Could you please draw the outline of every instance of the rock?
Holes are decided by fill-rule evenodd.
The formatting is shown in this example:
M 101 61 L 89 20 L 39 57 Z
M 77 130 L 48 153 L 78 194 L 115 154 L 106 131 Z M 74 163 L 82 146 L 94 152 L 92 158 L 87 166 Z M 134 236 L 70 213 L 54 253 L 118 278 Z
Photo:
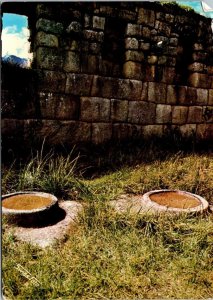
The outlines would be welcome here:
M 104 17 L 94 16 L 93 17 L 93 28 L 95 29 L 104 30 L 105 24 L 105 19 Z
M 197 95 L 196 104 L 199 105 L 207 105 L 208 101 L 208 90 L 206 89 L 202 89 L 198 88 L 197 91 Z
M 182 124 L 186 123 L 187 119 L 188 107 L 180 106 L 175 106 L 174 108 L 173 106 L 172 113 L 172 124 Z
M 188 116 L 187 123 L 201 123 L 203 120 L 203 116 L 202 118 L 203 112 L 203 108 L 199 106 L 191 106 L 190 108 L 189 106 Z
M 90 96 L 90 90 L 92 85 L 93 75 L 79 74 L 68 74 L 67 77 L 65 92 L 68 94 L 70 93 L 70 94 L 82 96 Z
M 166 103 L 166 84 L 162 83 L 149 82 L 148 85 L 148 101 L 154 102 L 157 103 Z
M 39 46 L 54 47 L 52 48 L 56 47 L 57 49 L 58 45 L 58 37 L 52 34 L 46 34 L 45 32 L 39 31 L 36 36 L 36 45 Z
M 171 123 L 171 119 L 172 113 L 171 105 L 157 104 L 156 111 L 156 123 L 158 124 L 162 124 Z
M 112 136 L 112 125 L 108 123 L 93 123 L 92 126 L 92 142 L 95 144 L 101 144 L 110 140 Z
M 77 33 L 77 34 L 81 33 L 82 29 L 82 25 L 78 22 L 77 21 L 73 21 L 73 23 L 72 21 L 68 27 L 67 26 L 66 32 L 69 33 Z
M 129 105 L 128 122 L 135 124 L 154 124 L 155 122 L 155 115 L 156 105 L 152 103 L 148 102 L 138 101 L 132 101 L 128 103 L 130 104 Z
M 111 120 L 115 122 L 123 122 L 127 121 L 128 111 L 128 101 L 126 100 L 122 100 L 112 99 L 111 102 Z
M 148 10 L 143 8 L 139 8 L 138 14 L 138 18 L 137 23 L 140 24 L 152 26 L 154 26 L 155 22 L 155 12 L 151 10 Z
M 109 121 L 110 117 L 110 101 L 109 99 L 94 97 L 81 97 L 81 101 L 80 118 L 82 121 L 93 122 L 97 121 L 100 122 L 105 122 Z
M 60 71 L 62 67 L 63 59 L 61 52 L 57 49 L 56 48 L 38 47 L 36 51 L 36 56 L 37 68 L 49 70 L 56 70 Z
M 129 50 L 137 50 L 139 46 L 138 40 L 135 38 L 126 38 L 125 41 L 125 48 Z
M 144 56 L 143 52 L 129 50 L 125 52 L 125 60 L 128 61 L 133 61 L 140 62 L 144 60 Z
M 71 51 L 67 51 L 65 57 L 65 59 L 63 69 L 67 72 L 79 73 L 80 71 L 80 57 L 79 53 L 78 53 Z
M 141 79 L 142 76 L 141 71 L 141 64 L 137 62 L 127 61 L 129 62 L 125 62 L 123 66 L 123 74 L 125 78 Z
M 36 23 L 36 28 L 38 32 L 39 30 L 44 32 L 49 33 L 60 35 L 63 31 L 63 24 L 61 23 L 46 19 L 40 18 Z

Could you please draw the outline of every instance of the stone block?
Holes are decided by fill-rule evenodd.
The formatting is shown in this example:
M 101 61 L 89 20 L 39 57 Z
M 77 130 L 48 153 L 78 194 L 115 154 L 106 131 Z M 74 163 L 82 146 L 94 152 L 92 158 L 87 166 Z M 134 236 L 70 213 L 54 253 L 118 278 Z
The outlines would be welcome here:
M 68 27 L 67 26 L 66 32 L 71 34 L 75 33 L 73 34 L 80 34 L 82 31 L 82 27 L 81 23 L 76 21 L 72 21 Z
M 205 67 L 205 65 L 203 63 L 195 62 L 193 63 L 188 66 L 188 70 L 194 72 L 203 72 Z
M 156 20 L 155 25 L 155 29 L 159 32 L 157 33 L 161 33 L 161 34 L 166 36 L 169 37 L 171 32 L 171 28 L 168 24 L 158 20 Z
M 178 103 L 183 105 L 187 105 L 187 103 L 189 103 L 188 99 L 189 95 L 188 97 L 187 93 L 190 93 L 187 88 L 186 86 L 178 86 L 177 91 L 178 91 L 177 93 L 177 97 Z M 193 88 L 188 88 L 193 90 L 194 90 Z M 195 90 L 195 94 L 196 94 L 196 90 Z
M 76 40 L 71 40 L 70 43 L 70 45 L 69 49 L 66 50 L 69 50 L 79 52 L 80 52 L 81 48 L 80 46 L 80 42 Z
M 142 134 L 144 137 L 145 138 L 149 138 L 153 136 L 160 137 L 163 135 L 163 125 L 145 125 L 147 126 L 142 126 Z
M 169 44 L 174 47 L 177 47 L 178 45 L 178 39 L 173 37 L 174 38 L 170 38 L 169 40 Z
M 174 15 L 170 14 L 165 14 L 165 21 L 169 23 L 173 23 L 174 21 Z
M 196 104 L 197 98 L 197 90 L 196 88 L 188 87 L 186 92 L 185 105 L 189 105 Z M 182 103 L 181 104 L 185 104 L 183 103 Z M 180 101 L 178 102 L 180 103 Z
M 128 136 L 131 140 L 135 140 L 139 139 L 142 135 L 142 126 L 133 124 L 128 124 Z
M 154 55 L 150 55 L 152 56 L 148 56 L 147 59 L 148 63 L 151 64 L 156 64 L 158 61 L 158 57 Z
M 41 4 L 37 4 L 36 7 L 36 16 L 39 18 L 48 18 L 52 19 L 55 18 L 55 13 L 54 6 L 52 7 L 49 6 L 45 3 Z
M 58 37 L 52 34 L 46 34 L 45 32 L 39 31 L 36 36 L 36 45 L 38 46 L 55 47 L 57 48 L 58 46 Z
M 151 31 L 149 27 L 143 27 L 142 30 L 142 37 L 148 39 L 149 39 L 151 35 Z
M 140 24 L 152 26 L 154 26 L 155 22 L 155 13 L 154 11 L 142 8 L 139 8 L 138 14 L 138 18 L 137 23 Z
M 123 69 L 123 76 L 126 78 L 141 79 L 142 75 L 141 68 L 141 64 L 137 62 L 137 63 L 135 62 L 129 61 L 125 63 L 124 62 Z
M 138 101 L 130 101 L 129 103 L 128 122 L 135 124 L 154 124 L 155 122 L 155 115 L 156 105 L 152 103 L 148 102 Z
M 60 35 L 63 31 L 63 24 L 61 23 L 46 19 L 42 18 L 40 18 L 36 23 L 36 27 L 37 31 L 42 31 L 48 33 L 57 34 L 55 35 Z
M 167 88 L 167 92 L 166 103 L 169 104 L 177 104 L 178 102 L 178 87 L 175 85 L 168 85 Z
M 110 117 L 110 101 L 109 99 L 94 97 L 81 97 L 80 120 L 90 122 L 105 122 L 109 121 Z
M 68 136 L 72 137 L 71 138 L 71 144 L 74 145 L 77 143 L 81 142 L 85 143 L 91 142 L 92 128 L 91 124 L 90 123 L 80 122 L 74 122 L 72 127 L 71 128 Z M 66 135 L 66 140 L 68 140 L 67 137 Z
M 105 19 L 104 17 L 94 16 L 93 17 L 93 28 L 95 29 L 104 30 L 105 24 Z
M 89 45 L 89 49 L 92 54 L 99 54 L 101 51 L 101 45 L 98 43 L 90 43 Z
M 148 82 L 143 82 L 142 88 L 141 99 L 139 100 L 144 101 L 148 101 Z
M 99 145 L 97 144 L 102 144 L 110 140 L 111 140 L 112 134 L 112 124 L 106 123 L 93 123 L 92 126 L 92 141 L 93 143 Z
M 208 75 L 206 74 L 194 73 L 190 75 L 188 79 L 188 82 L 190 86 L 195 87 L 206 88 L 210 88 L 211 82 L 209 79 Z
M 171 123 L 171 119 L 172 113 L 171 105 L 157 104 L 156 111 L 156 123 L 158 124 L 162 124 Z
M 70 94 L 82 96 L 89 96 L 91 90 L 93 77 L 92 75 L 78 74 L 68 74 L 67 77 L 65 92 L 68 94 Z
M 112 99 L 111 102 L 111 120 L 117 122 L 125 122 L 127 120 L 128 112 L 128 101 L 126 100 L 122 100 Z
M 202 122 L 203 108 L 199 106 L 191 106 L 190 108 L 189 106 L 188 116 L 187 123 L 200 123 Z
M 76 52 L 71 51 L 67 51 L 65 55 L 65 59 L 63 69 L 67 72 L 79 73 L 80 71 L 80 54 Z
M 142 27 L 143 26 L 139 25 L 128 23 L 126 29 L 126 35 L 129 36 L 141 36 L 142 34 Z
M 196 124 L 186 124 L 179 126 L 179 129 L 182 137 L 186 138 L 195 137 L 196 133 Z
M 113 140 L 118 141 L 124 140 L 128 138 L 129 136 L 129 124 L 123 123 L 119 123 L 117 124 L 113 124 Z
M 130 11 L 128 8 L 127 10 L 121 9 L 123 10 L 119 10 L 118 13 L 118 17 L 124 20 L 129 21 L 135 21 L 136 16 L 136 12 Z
M 40 92 L 39 95 L 40 109 L 41 113 L 41 117 L 44 119 L 51 119 L 70 120 L 77 120 L 79 115 L 79 101 L 78 97 L 70 95 L 57 94 Z
M 85 28 L 89 28 L 91 25 L 91 16 L 90 15 L 85 13 L 84 18 L 84 26 Z
M 147 65 L 146 67 L 145 76 L 145 80 L 148 81 L 155 81 L 156 75 L 156 66 L 154 65 Z
M 213 124 L 198 124 L 197 127 L 197 136 L 196 134 L 197 139 L 202 140 L 209 140 L 211 143 L 213 139 Z
M 207 123 L 213 123 L 213 107 L 211 106 L 205 106 L 207 107 L 203 107 L 203 120 Z
M 165 65 L 167 62 L 167 56 L 159 56 L 158 59 L 158 65 Z
M 66 84 L 66 76 L 64 73 L 57 71 L 51 71 L 44 70 L 37 72 L 38 76 L 38 90 L 43 92 L 60 93 L 64 93 Z
M 103 42 L 104 38 L 104 33 L 102 32 L 98 32 L 91 30 L 84 30 L 83 33 L 84 38 L 87 40 L 95 42 Z
M 208 90 L 206 89 L 202 89 L 198 88 L 197 91 L 197 95 L 196 104 L 201 105 L 207 105 L 208 101 Z
M 125 61 L 133 61 L 140 62 L 144 60 L 144 56 L 143 52 L 137 51 L 136 51 L 129 50 L 125 52 Z
M 149 82 L 148 87 L 148 101 L 158 103 L 166 103 L 166 84 L 153 82 Z
M 173 106 L 172 113 L 172 124 L 185 124 L 187 120 L 188 111 L 188 107 L 180 106 L 175 106 L 174 108 Z
M 164 67 L 163 70 L 162 82 L 169 84 L 171 84 L 175 83 L 176 73 L 176 72 L 175 68 L 171 67 Z
M 99 57 L 95 55 L 86 55 L 86 54 L 82 57 L 81 62 L 81 72 L 84 73 L 90 74 L 94 74 L 98 73 L 99 69 Z
M 150 48 L 150 43 L 142 41 L 140 41 L 139 44 L 139 49 L 143 50 L 144 51 L 148 51 Z
M 56 48 L 38 47 L 36 51 L 36 60 L 37 68 L 41 69 L 54 70 L 58 70 L 60 71 L 62 67 L 63 59 L 61 52 L 57 49 Z
M 139 48 L 139 44 L 137 39 L 135 38 L 126 38 L 125 41 L 125 48 L 129 50 L 137 50 Z
M 208 105 L 213 105 L 213 89 L 209 89 L 209 94 L 208 101 Z

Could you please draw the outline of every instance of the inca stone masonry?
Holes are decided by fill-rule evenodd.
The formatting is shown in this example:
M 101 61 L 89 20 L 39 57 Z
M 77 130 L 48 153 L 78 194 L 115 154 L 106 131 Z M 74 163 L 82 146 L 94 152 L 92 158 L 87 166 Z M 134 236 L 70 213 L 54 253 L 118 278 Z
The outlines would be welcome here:
M 23 70 L 23 75 L 20 85 L 15 84 L 18 74 L 2 75 L 2 133 L 3 143 L 10 143 L 14 141 L 32 143 L 45 138 L 51 144 L 69 144 L 88 143 L 101 144 L 111 140 L 119 140 L 148 137 L 154 135 L 160 136 L 176 131 L 185 137 L 193 135 L 196 139 L 209 140 L 213 137 L 213 36 L 211 28 L 211 20 L 173 5 L 162 5 L 156 2 L 72 2 L 44 3 L 3 3 L 2 11 L 28 15 L 31 37 L 31 47 L 34 57 L 32 70 Z

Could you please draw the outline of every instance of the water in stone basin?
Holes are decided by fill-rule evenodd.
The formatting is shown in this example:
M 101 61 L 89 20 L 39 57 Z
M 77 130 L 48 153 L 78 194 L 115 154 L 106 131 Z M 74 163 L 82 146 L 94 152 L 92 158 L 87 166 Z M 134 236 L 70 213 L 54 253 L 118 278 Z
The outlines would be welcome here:
M 155 202 L 161 205 L 169 207 L 185 209 L 192 208 L 199 206 L 201 204 L 199 200 L 196 198 L 190 195 L 178 193 L 176 192 L 161 192 L 157 193 L 150 195 L 150 199 Z
M 49 198 L 44 197 L 30 194 L 20 194 L 22 195 L 17 195 L 9 197 L 2 201 L 2 205 L 3 207 L 8 209 L 23 210 L 30 210 L 45 207 L 51 204 L 52 202 L 53 201 Z

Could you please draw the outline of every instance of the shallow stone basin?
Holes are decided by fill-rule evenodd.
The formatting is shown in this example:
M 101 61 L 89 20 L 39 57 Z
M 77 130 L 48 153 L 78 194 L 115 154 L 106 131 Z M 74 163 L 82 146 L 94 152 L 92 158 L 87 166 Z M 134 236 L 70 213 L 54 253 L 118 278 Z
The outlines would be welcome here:
M 209 205 L 207 201 L 203 198 L 201 196 L 184 191 L 176 190 L 169 190 L 163 189 L 165 190 L 154 190 L 147 193 L 143 195 L 143 203 L 153 211 L 162 212 L 187 213 L 198 213 L 207 210 Z
M 53 195 L 46 193 L 41 192 L 37 192 L 23 191 L 24 192 L 19 192 L 8 194 L 2 196 L 2 213 L 6 218 L 9 222 L 27 226 L 33 225 L 38 226 L 44 221 L 53 216 L 58 208 L 58 199 Z

